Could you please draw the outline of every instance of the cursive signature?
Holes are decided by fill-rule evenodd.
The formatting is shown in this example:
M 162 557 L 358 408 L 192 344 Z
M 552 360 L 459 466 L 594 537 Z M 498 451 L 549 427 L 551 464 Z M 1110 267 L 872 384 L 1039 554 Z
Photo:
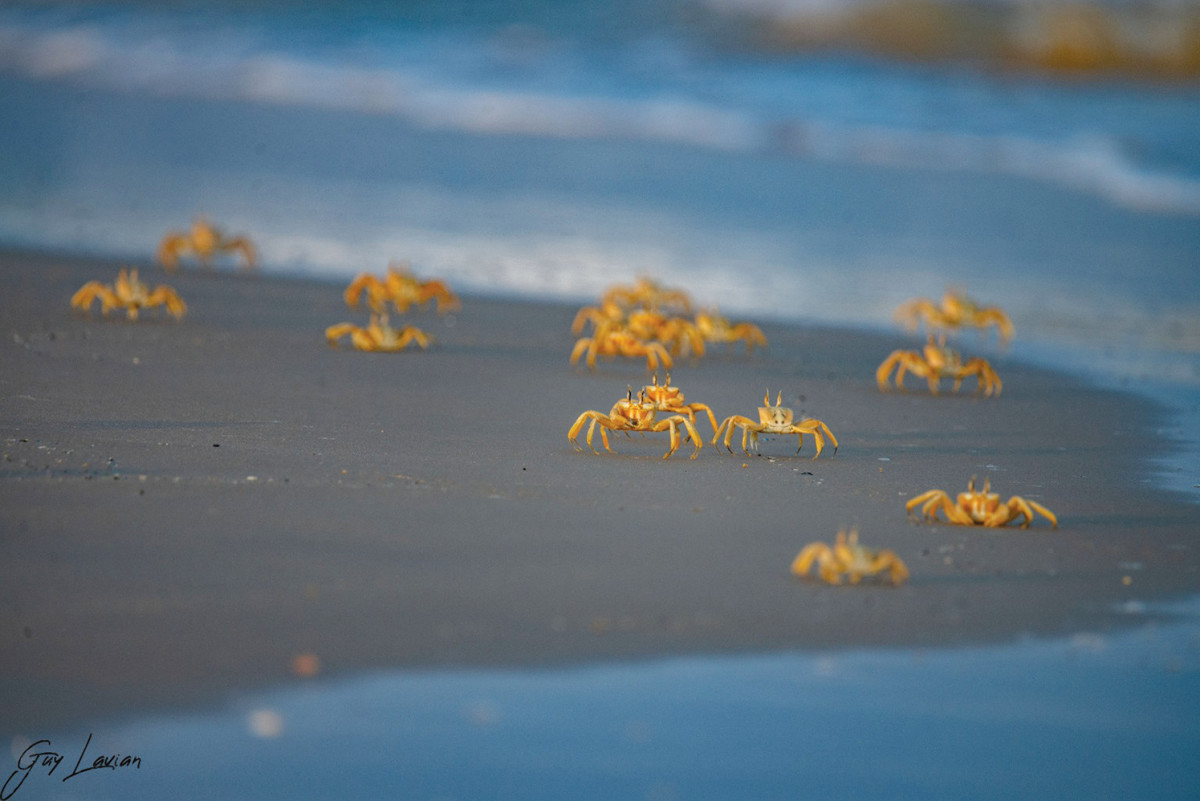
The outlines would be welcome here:
M 30 774 L 37 768 L 45 768 L 47 776 L 52 776 L 64 760 L 64 754 L 50 749 L 52 744 L 49 739 L 41 739 L 27 746 L 17 760 L 17 769 L 13 771 L 0 789 L 0 801 L 8 801 L 21 787 Z M 61 778 L 64 782 L 82 774 L 99 769 L 115 770 L 125 768 L 141 769 L 142 764 L 141 756 L 115 754 L 95 756 L 89 764 L 84 761 L 93 737 L 90 733 L 71 772 Z

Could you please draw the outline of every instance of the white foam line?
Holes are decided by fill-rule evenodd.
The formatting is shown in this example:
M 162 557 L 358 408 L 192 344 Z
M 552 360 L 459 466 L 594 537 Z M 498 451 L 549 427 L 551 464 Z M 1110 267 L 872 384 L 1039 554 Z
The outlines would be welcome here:
M 825 161 L 1009 174 L 1069 187 L 1132 209 L 1200 215 L 1200 181 L 1138 168 L 1104 137 L 1049 142 L 1014 136 L 917 131 L 814 120 L 773 120 L 676 96 L 633 99 L 480 89 L 433 84 L 409 72 L 323 64 L 255 50 L 252 43 L 230 44 L 214 57 L 201 42 L 196 56 L 162 38 L 127 41 L 109 38 L 97 28 L 85 26 L 44 31 L 12 25 L 0 25 L 0 66 L 39 78 L 69 78 L 116 88 L 134 87 L 166 95 L 193 95 L 391 115 L 425 127 L 491 135 L 521 135 L 574 139 L 620 138 L 743 152 L 780 147 L 797 155 Z

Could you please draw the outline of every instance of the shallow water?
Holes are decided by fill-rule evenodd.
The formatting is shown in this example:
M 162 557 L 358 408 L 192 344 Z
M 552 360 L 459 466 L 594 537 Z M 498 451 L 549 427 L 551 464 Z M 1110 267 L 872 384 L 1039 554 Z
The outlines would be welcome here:
M 68 756 L 54 775 L 33 769 L 17 798 L 228 798 L 383 797 L 399 793 L 411 799 L 562 798 L 896 798 L 1195 798 L 1200 786 L 1200 601 L 1170 607 L 1150 609 L 1131 601 L 1123 608 L 1138 625 L 1126 631 L 984 647 L 870 650 L 674 659 L 641 663 L 521 670 L 398 671 L 342 681 L 315 681 L 237 697 L 214 711 L 101 723 L 51 735 L 34 750 L 53 749 Z M 63 781 L 85 748 L 88 760 L 105 753 L 140 757 L 142 767 L 89 772 Z M 14 740 L 14 760 L 32 741 L 26 737 Z

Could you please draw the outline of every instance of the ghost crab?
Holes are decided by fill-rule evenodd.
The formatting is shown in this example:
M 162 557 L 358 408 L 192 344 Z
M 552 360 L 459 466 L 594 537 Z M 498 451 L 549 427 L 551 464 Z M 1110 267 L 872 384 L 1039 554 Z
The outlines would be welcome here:
M 982 492 L 975 489 L 976 481 L 972 476 L 966 493 L 959 493 L 954 502 L 945 491 L 937 489 L 930 490 L 907 501 L 906 509 L 910 514 L 920 504 L 922 517 L 936 523 L 938 511 L 942 511 L 948 522 L 961 525 L 982 525 L 988 527 L 1001 527 L 1020 519 L 1022 528 L 1028 528 L 1033 521 L 1035 511 L 1052 522 L 1053 529 L 1058 527 L 1058 521 L 1054 513 L 1038 503 L 1014 496 L 1004 503 L 1000 502 L 998 494 L 990 492 L 990 479 L 986 479 Z
M 759 433 L 791 435 L 798 435 L 798 454 L 803 446 L 803 434 L 812 434 L 817 451 L 813 458 L 818 458 L 824 448 L 822 430 L 832 443 L 836 454 L 838 441 L 826 424 L 816 418 L 809 418 L 797 423 L 793 422 L 794 413 L 792 409 L 783 407 L 781 393 L 778 393 L 776 402 L 773 406 L 769 400 L 769 389 L 758 409 L 759 419 L 757 423 L 745 417 L 735 415 L 725 419 L 716 429 L 712 444 L 716 447 L 724 434 L 724 446 L 732 453 L 731 443 L 735 428 L 742 428 L 742 451 L 749 456 L 748 444 L 753 444 L 754 450 L 758 450 L 758 437 Z
M 705 353 L 705 339 L 696 325 L 684 317 L 663 315 L 660 311 L 644 310 L 634 310 L 629 314 L 625 324 L 627 329 L 635 336 L 644 341 L 657 341 L 666 346 L 672 355 L 693 355 L 703 357 Z
M 747 353 L 751 353 L 755 346 L 767 347 L 767 339 L 759 327 L 748 322 L 732 323 L 725 317 L 713 310 L 698 312 L 695 316 L 695 324 L 705 341 L 716 343 L 730 343 L 741 341 L 745 343 Z
M 388 272 L 382 279 L 370 273 L 360 273 L 350 284 L 344 292 L 344 300 L 350 308 L 356 308 L 365 290 L 368 306 L 375 312 L 382 313 L 390 301 L 399 313 L 405 313 L 412 306 L 422 307 L 431 301 L 436 301 L 437 313 L 442 314 L 461 308 L 461 303 L 456 295 L 441 280 L 435 279 L 424 281 L 419 279 L 412 273 L 407 264 L 393 264 L 388 265 Z
M 570 363 L 575 365 L 586 352 L 585 362 L 590 369 L 595 369 L 597 356 L 613 357 L 620 356 L 633 358 L 646 357 L 648 371 L 656 371 L 660 363 L 667 369 L 673 366 L 673 361 L 663 344 L 657 341 L 645 341 L 620 325 L 606 322 L 599 325 L 592 337 L 583 337 L 576 342 L 570 357 Z
M 996 327 L 1003 342 L 1011 341 L 1014 333 L 1012 322 L 1004 311 L 998 307 L 986 307 L 980 305 L 960 290 L 948 289 L 943 295 L 940 306 L 925 298 L 918 298 L 901 305 L 895 312 L 896 319 L 910 330 L 916 330 L 922 320 L 932 330 L 958 329 L 964 327 L 986 328 L 990 326 Z
M 625 321 L 625 309 L 615 302 L 610 300 L 604 302 L 599 306 L 585 306 L 578 311 L 572 323 L 571 333 L 575 335 L 581 334 L 590 322 L 595 329 L 604 324 L 624 325 Z
M 105 285 L 98 281 L 90 281 L 80 288 L 71 299 L 71 306 L 86 312 L 95 300 L 100 299 L 102 314 L 106 316 L 112 309 L 125 309 L 128 320 L 137 321 L 140 309 L 165 306 L 167 312 L 179 320 L 186 314 L 186 305 L 174 289 L 165 285 L 161 285 L 152 290 L 138 279 L 138 270 L 122 268 L 113 285 Z
M 349 334 L 353 346 L 361 351 L 395 352 L 402 351 L 414 342 L 422 349 L 427 349 L 433 341 L 432 337 L 414 326 L 405 326 L 400 329 L 394 329 L 389 325 L 387 315 L 372 314 L 367 327 L 360 327 L 348 322 L 330 326 L 326 331 L 327 342 L 332 346 L 337 344 L 340 339 Z
M 235 252 L 241 255 L 247 269 L 253 268 L 256 262 L 256 251 L 252 242 L 245 236 L 226 237 L 218 228 L 212 225 L 203 217 L 199 217 L 193 223 L 189 232 L 170 231 L 163 237 L 158 250 L 158 260 L 168 272 L 173 272 L 177 267 L 181 256 L 193 253 L 203 266 L 210 267 L 214 256 L 228 252 Z
M 909 573 L 903 561 L 891 550 L 874 550 L 858 544 L 858 530 L 852 530 L 848 536 L 844 530 L 839 530 L 832 547 L 822 542 L 811 543 L 798 554 L 791 566 L 791 572 L 797 576 L 806 577 L 813 563 L 817 564 L 819 577 L 830 584 L 841 584 L 843 575 L 847 577 L 850 584 L 858 584 L 863 578 L 886 573 L 890 583 L 897 586 L 909 577 Z
M 628 312 L 610 300 L 597 307 L 583 307 L 577 314 L 572 324 L 572 333 L 578 335 L 590 322 L 594 329 L 594 337 L 601 336 L 602 332 L 621 331 L 642 343 L 657 342 L 673 355 L 693 355 L 701 358 L 705 352 L 705 339 L 695 324 L 684 317 L 666 315 L 658 311 L 645 309 L 634 309 Z
M 716 418 L 711 408 L 702 403 L 694 402 L 689 404 L 685 402 L 685 397 L 679 388 L 671 385 L 671 378 L 668 372 L 664 384 L 659 385 L 656 372 L 653 378 L 653 383 L 642 388 L 641 395 L 654 410 L 686 415 L 694 425 L 697 411 L 702 411 L 706 412 L 715 433 L 717 426 Z
M 641 277 L 632 285 L 614 285 L 608 289 L 602 299 L 603 306 L 611 303 L 623 308 L 639 307 L 649 310 L 677 310 L 687 314 L 691 312 L 692 300 L 685 290 L 664 287 L 649 277 Z
M 879 390 L 885 392 L 890 390 L 889 377 L 894 368 L 896 388 L 903 390 L 903 379 L 907 371 L 927 379 L 932 394 L 939 394 L 939 383 L 944 378 L 954 379 L 953 391 L 957 392 L 965 378 L 976 375 L 980 391 L 986 396 L 999 395 L 1002 388 L 1002 382 L 988 361 L 980 357 L 964 361 L 958 352 L 945 346 L 945 336 L 939 336 L 936 342 L 930 334 L 922 353 L 908 350 L 896 350 L 883 361 L 877 370 L 876 377 Z
M 616 453 L 610 448 L 606 430 L 643 433 L 669 431 L 670 443 L 669 448 L 662 458 L 669 458 L 680 446 L 679 428 L 683 428 L 696 447 L 691 457 L 695 459 L 702 447 L 703 442 L 690 419 L 682 414 L 676 414 L 661 420 L 656 418 L 657 410 L 647 399 L 644 390 L 635 401 L 630 388 L 626 399 L 618 401 L 607 415 L 593 410 L 583 412 L 569 430 L 568 438 L 577 451 L 584 450 L 578 443 L 577 438 L 584 424 L 590 420 L 586 441 L 593 453 L 598 453 L 592 443 L 595 430 L 599 426 L 603 447 L 610 453 Z

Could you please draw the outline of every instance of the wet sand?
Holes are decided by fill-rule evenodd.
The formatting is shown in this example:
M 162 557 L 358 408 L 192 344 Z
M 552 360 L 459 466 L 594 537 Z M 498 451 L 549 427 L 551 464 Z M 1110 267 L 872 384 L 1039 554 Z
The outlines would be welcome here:
M 764 324 L 771 347 L 748 358 L 739 348 L 675 365 L 672 382 L 722 416 L 755 414 L 765 389 L 782 390 L 786 405 L 827 422 L 841 443 L 836 455 L 795 454 L 795 438 L 764 440 L 757 458 L 707 448 L 692 461 L 689 444 L 665 461 L 666 435 L 612 439 L 619 456 L 575 452 L 565 433 L 583 409 L 604 410 L 649 379 L 642 362 L 606 362 L 593 373 L 567 365 L 575 307 L 468 297 L 453 317 L 410 316 L 439 340 L 432 352 L 368 354 L 325 346 L 325 326 L 366 317 L 344 307 L 340 284 L 192 269 L 170 277 L 144 263 L 142 277 L 176 287 L 190 308 L 181 323 L 150 314 L 137 323 L 72 313 L 67 300 L 87 280 L 111 281 L 121 264 L 9 251 L 0 255 L 0 439 L 0 702 L 7 734 L 142 710 L 201 703 L 237 690 L 292 681 L 295 656 L 315 654 L 324 677 L 405 666 L 528 666 L 692 654 L 861 646 L 938 646 L 1112 629 L 1130 623 L 1129 606 L 1194 594 L 1200 586 L 1194 536 L 1200 525 L 1198 508 L 1151 486 L 1148 460 L 1171 447 L 1155 433 L 1161 412 L 1145 402 L 1019 364 L 968 336 L 961 347 L 990 355 L 1005 384 L 1001 397 L 931 396 L 913 381 L 910 393 L 879 394 L 873 370 L 892 349 L 920 345 L 916 337 Z M 962 492 L 972 475 L 990 478 L 996 492 L 1036 500 L 1059 514 L 1058 531 L 1040 519 L 1028 530 L 929 525 L 906 516 L 904 499 L 931 488 Z M 791 558 L 809 541 L 830 540 L 841 526 L 858 526 L 865 544 L 896 551 L 913 575 L 904 587 L 834 587 L 789 576 Z

